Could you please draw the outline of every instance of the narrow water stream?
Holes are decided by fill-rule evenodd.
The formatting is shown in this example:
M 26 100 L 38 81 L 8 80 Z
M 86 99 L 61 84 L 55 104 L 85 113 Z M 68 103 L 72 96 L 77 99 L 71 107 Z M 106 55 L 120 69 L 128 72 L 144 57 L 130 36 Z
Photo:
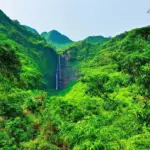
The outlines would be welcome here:
M 61 74 L 60 61 L 60 56 L 59 54 L 58 58 L 56 72 L 56 90 L 59 90 L 60 89 L 59 85 L 60 83 L 59 82 L 61 79 Z
M 58 65 L 57 63 L 56 74 L 56 90 L 58 90 Z

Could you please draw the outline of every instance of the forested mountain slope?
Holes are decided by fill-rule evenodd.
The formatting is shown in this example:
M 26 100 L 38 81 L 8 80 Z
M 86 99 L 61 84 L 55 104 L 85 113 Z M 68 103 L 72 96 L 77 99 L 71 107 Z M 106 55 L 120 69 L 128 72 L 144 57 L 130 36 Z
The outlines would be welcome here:
M 84 41 L 86 41 L 92 44 L 99 44 L 100 45 L 110 40 L 112 38 L 109 38 L 101 36 L 91 36 L 87 37 Z
M 49 32 L 44 32 L 40 35 L 43 37 L 44 37 L 47 42 L 55 47 L 57 50 L 65 47 L 71 44 L 73 41 L 66 36 L 55 30 L 53 30 Z
M 23 26 L 27 29 L 27 30 L 33 32 L 31 33 L 39 34 L 38 31 L 33 28 L 26 25 Z
M 82 66 L 87 63 L 88 63 L 88 61 L 98 54 L 99 48 L 99 46 L 91 44 L 85 41 L 79 41 L 81 42 L 76 42 L 67 47 L 68 48 L 61 49 L 61 51 L 59 51 L 60 59 L 60 70 L 61 78 L 61 83 L 60 87 L 63 88 L 65 88 L 69 84 L 74 81 L 81 77 L 81 72 Z
M 40 112 L 44 109 L 45 101 L 47 97 L 47 93 L 42 90 L 55 88 L 55 77 L 56 61 L 57 55 L 55 51 L 51 48 L 41 36 L 34 34 L 26 29 L 26 28 L 20 25 L 18 21 L 13 21 L 8 18 L 1 10 L 0 13 L 0 150 L 17 150 L 24 149 L 24 144 L 29 141 L 34 139 L 40 134 L 38 129 L 40 126 L 41 114 Z
M 62 140 L 66 149 L 82 150 L 91 149 L 96 150 L 102 149 L 111 150 L 115 149 L 138 150 L 146 150 L 150 149 L 149 143 L 150 141 L 150 80 L 150 72 L 150 26 L 139 29 L 136 29 L 129 32 L 126 32 L 113 38 L 108 42 L 100 47 L 97 55 L 82 67 L 81 72 L 83 77 L 73 86 L 70 87 L 61 92 L 59 97 L 52 97 L 46 112 L 52 113 L 50 117 L 48 117 L 57 128 L 58 131 L 52 130 L 62 144 Z
M 1 47 L 10 47 L 10 49 L 14 49 L 14 53 L 19 55 L 18 56 L 17 58 L 21 65 L 22 66 L 20 72 L 20 77 L 21 82 L 24 82 L 24 85 L 28 87 L 29 86 L 34 86 L 30 84 L 35 84 L 35 82 L 31 83 L 31 79 L 35 78 L 34 79 L 38 81 L 40 80 L 39 78 L 41 75 L 41 80 L 43 80 L 43 86 L 45 83 L 45 87 L 54 87 L 54 83 L 56 63 L 56 59 L 57 55 L 56 53 L 46 42 L 40 35 L 34 34 L 26 29 L 25 27 L 20 25 L 18 21 L 11 21 L 1 10 L 0 12 L 0 41 Z M 12 62 L 8 62 L 6 63 L 10 63 Z
M 61 82 L 62 88 L 66 87 L 69 84 L 82 76 L 81 70 L 84 65 L 89 63 L 89 60 L 93 59 L 95 56 L 99 54 L 99 51 L 102 45 L 110 40 L 110 38 L 105 38 L 101 36 L 97 37 L 90 37 L 84 40 L 77 42 L 75 42 L 65 47 L 60 49 L 58 52 L 60 56 L 60 66 Z

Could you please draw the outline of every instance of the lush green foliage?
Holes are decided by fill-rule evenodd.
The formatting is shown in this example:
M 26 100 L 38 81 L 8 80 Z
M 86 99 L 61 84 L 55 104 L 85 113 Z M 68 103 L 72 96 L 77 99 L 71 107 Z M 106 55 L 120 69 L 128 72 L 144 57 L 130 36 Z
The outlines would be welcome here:
M 54 81 L 55 77 L 56 60 L 57 56 L 56 52 L 46 42 L 42 37 L 31 32 L 26 30 L 26 28 L 20 25 L 18 21 L 12 21 L 0 10 L 0 150 L 16 150 L 25 149 L 28 142 L 38 137 L 41 124 L 42 124 L 42 117 L 41 113 L 44 109 L 46 105 L 47 93 L 43 91 L 39 90 L 53 88 L 55 85 Z
M 85 41 L 88 42 L 92 44 L 95 44 L 100 45 L 110 40 L 112 38 L 108 38 L 101 36 L 91 36 L 87 38 L 83 41 Z
M 20 25 L 18 21 L 11 21 L 1 10 L 0 12 L 0 42 L 1 46 L 6 45 L 5 47 L 12 47 L 13 50 L 14 48 L 14 53 L 17 53 L 18 56 L 17 56 L 20 62 L 22 67 L 20 69 L 20 77 L 24 85 L 31 84 L 33 83 L 29 83 L 29 82 L 33 82 L 34 83 L 36 80 L 39 81 L 40 76 L 44 76 L 42 83 L 44 88 L 54 87 L 55 85 L 54 78 L 55 80 L 55 73 L 56 65 L 57 59 L 56 61 L 57 56 L 56 52 L 52 49 L 40 35 L 36 34 L 34 34 L 26 29 L 25 27 Z M 11 63 L 11 60 L 7 60 L 7 63 Z M 4 61 L 6 61 L 6 59 L 4 56 Z M 33 78 L 33 81 L 29 80 Z M 2 51 L 3 48 L 2 47 L 1 50 Z M 5 48 L 6 50 L 7 52 L 7 48 Z M 8 57 L 10 56 L 5 56 Z M 9 59 L 11 58 L 6 58 Z
M 150 27 L 147 27 L 139 29 L 133 30 L 127 33 L 122 34 L 112 39 L 107 43 L 99 47 L 97 55 L 91 60 L 87 59 L 86 63 L 84 63 L 78 64 L 79 66 L 82 64 L 82 68 L 79 70 L 83 77 L 71 88 L 65 92 L 61 92 L 59 97 L 52 97 L 47 110 L 51 114 L 49 117 L 58 130 L 59 141 L 64 143 L 66 149 L 82 150 L 91 149 L 95 150 L 104 149 L 112 150 L 116 149 L 139 150 L 144 149 L 142 150 L 150 149 L 149 143 L 150 141 L 150 110 L 149 112 L 150 104 L 150 86 L 149 79 L 150 57 L 150 43 L 148 35 L 150 31 Z M 69 52 L 81 53 L 83 58 L 82 50 L 85 48 Z M 72 56 L 76 56 L 75 60 L 80 60 L 77 53 L 77 55 L 73 53 Z
M 150 149 L 150 80 L 150 27 L 132 30 L 119 35 L 102 45 L 96 44 L 92 44 L 86 41 L 79 42 L 75 43 L 61 53 L 65 56 L 69 56 L 68 63 L 74 67 L 76 67 L 76 71 L 79 75 L 79 79 L 69 84 L 67 88 L 61 91 L 51 91 L 48 93 L 42 90 L 42 87 L 52 87 L 52 83 L 54 79 L 52 74 L 55 73 L 57 55 L 53 49 L 47 44 L 43 38 L 38 35 L 28 31 L 16 21 L 11 21 L 4 13 L 0 11 L 0 149 L 5 150 L 72 150 L 126 150 L 146 150 Z M 64 71 L 70 72 L 69 69 Z

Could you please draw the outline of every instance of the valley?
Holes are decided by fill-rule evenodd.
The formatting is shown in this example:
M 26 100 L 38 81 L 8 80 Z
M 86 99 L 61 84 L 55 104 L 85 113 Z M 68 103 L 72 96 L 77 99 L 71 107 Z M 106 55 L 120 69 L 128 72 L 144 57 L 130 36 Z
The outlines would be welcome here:
M 92 36 L 77 42 L 73 41 L 66 36 L 55 30 L 48 32 L 44 32 L 40 35 L 35 29 L 25 25 L 21 25 L 18 21 L 10 19 L 4 12 L 0 10 L 0 150 L 146 150 L 150 149 L 150 55 L 150 26 L 135 29 L 125 32 L 114 37 Z

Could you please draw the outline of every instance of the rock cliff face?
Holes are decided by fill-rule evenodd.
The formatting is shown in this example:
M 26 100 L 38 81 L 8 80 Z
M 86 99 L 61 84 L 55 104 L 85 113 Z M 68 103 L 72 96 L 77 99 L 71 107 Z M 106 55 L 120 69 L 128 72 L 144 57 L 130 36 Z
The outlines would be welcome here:
M 58 56 L 57 61 L 56 77 L 56 90 L 65 88 L 69 83 L 70 82 L 75 80 L 79 78 L 78 68 L 77 67 L 72 65 L 72 63 L 70 55 L 70 50 L 68 50 Z
M 59 89 L 65 88 L 70 82 L 75 80 L 79 78 L 80 78 L 81 74 L 80 71 L 87 62 L 88 64 L 89 60 L 90 60 L 99 53 L 99 49 L 98 46 L 100 45 L 92 44 L 91 44 L 85 41 L 80 41 L 82 42 L 78 42 L 73 45 L 72 45 L 66 49 L 66 50 L 61 53 L 57 61 L 58 66 L 57 64 L 58 69 L 57 69 L 59 73 L 55 76 L 57 77 L 57 75 L 59 76 L 57 82 L 57 86 L 58 84 Z

